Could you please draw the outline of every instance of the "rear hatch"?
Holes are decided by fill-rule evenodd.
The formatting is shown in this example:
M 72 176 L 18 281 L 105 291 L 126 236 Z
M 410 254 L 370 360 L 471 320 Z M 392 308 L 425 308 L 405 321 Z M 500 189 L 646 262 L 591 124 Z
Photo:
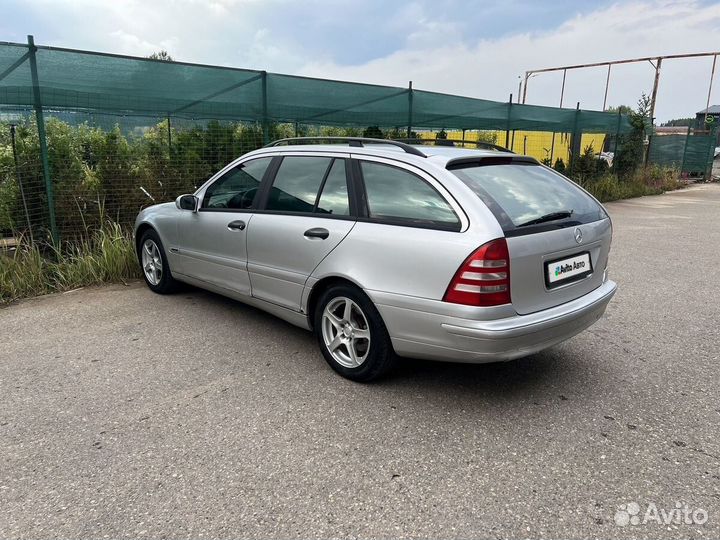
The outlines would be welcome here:
M 549 168 L 541 165 L 534 159 L 522 156 L 453 159 L 447 167 L 477 194 L 496 217 L 505 234 L 510 258 L 510 293 L 513 306 L 519 314 L 528 314 L 568 302 L 588 293 L 602 284 L 610 247 L 612 232 L 611 222 L 602 206 L 575 183 Z

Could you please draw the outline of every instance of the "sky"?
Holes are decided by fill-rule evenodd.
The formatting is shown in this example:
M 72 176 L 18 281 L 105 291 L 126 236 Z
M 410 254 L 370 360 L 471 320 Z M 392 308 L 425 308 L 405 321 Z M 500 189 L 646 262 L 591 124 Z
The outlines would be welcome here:
M 460 0 L 153 0 L 0 0 L 0 41 L 25 42 L 27 34 L 34 34 L 36 44 L 145 56 L 163 48 L 176 60 L 405 87 L 412 79 L 414 88 L 505 101 L 512 92 L 517 100 L 519 78 L 526 70 L 647 56 L 715 51 L 720 50 L 720 2 L 694 0 L 609 2 L 508 0 L 503 2 Z M 657 121 L 692 116 L 706 105 L 712 58 L 667 61 L 663 64 L 656 108 Z M 642 92 L 650 93 L 655 71 L 648 62 L 613 67 L 607 105 L 635 105 Z M 568 71 L 563 106 L 602 110 L 606 68 Z M 562 73 L 532 76 L 528 85 L 527 103 L 559 106 Z M 713 103 L 720 104 L 720 64 L 714 79 Z

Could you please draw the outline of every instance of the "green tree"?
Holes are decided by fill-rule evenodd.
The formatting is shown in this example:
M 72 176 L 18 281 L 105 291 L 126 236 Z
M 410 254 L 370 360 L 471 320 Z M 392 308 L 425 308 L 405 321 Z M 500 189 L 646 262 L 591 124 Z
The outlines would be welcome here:
M 408 135 L 407 128 L 396 127 L 387 133 L 387 138 L 394 140 L 415 139 L 419 139 L 419 136 L 417 132 L 411 130 L 410 134 Z
M 383 131 L 377 126 L 368 126 L 363 132 L 362 136 L 368 138 L 378 138 L 380 139 L 385 138 Z
M 696 122 L 696 118 L 692 117 L 683 118 L 673 119 L 661 124 L 661 126 L 666 127 L 691 127 L 695 126 Z
M 607 108 L 605 112 L 615 113 L 619 113 L 624 115 L 628 115 L 633 114 L 634 110 L 632 106 L 624 105 L 617 106 L 612 106 Z
M 647 129 L 650 124 L 650 98 L 644 92 L 638 102 L 637 109 L 630 113 L 630 123 L 632 130 L 628 133 L 620 136 L 618 142 L 618 150 L 613 161 L 613 170 L 620 178 L 626 178 L 634 172 L 642 165 L 644 152 L 645 138 Z
M 148 56 L 147 58 L 155 60 L 167 61 L 171 62 L 174 61 L 173 57 L 165 50 L 162 50 L 155 52 Z
M 479 131 L 478 134 L 478 142 L 484 142 L 492 144 L 497 144 L 497 132 L 491 131 Z
M 97 163 L 93 168 L 99 183 L 95 189 L 101 206 L 96 208 L 98 221 L 105 217 L 105 210 L 108 210 L 108 217 L 120 223 L 130 222 L 141 208 L 145 201 L 146 196 L 141 191 L 133 149 L 117 124 L 110 131 L 103 133 L 98 133 L 97 150 Z

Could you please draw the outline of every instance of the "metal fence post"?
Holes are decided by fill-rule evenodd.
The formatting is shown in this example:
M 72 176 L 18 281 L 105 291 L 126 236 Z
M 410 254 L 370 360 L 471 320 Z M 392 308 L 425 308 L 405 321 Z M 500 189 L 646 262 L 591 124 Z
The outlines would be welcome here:
M 171 159 L 172 156 L 172 144 L 171 125 L 171 121 L 169 113 L 167 116 L 167 127 L 168 149 L 168 154 Z
M 409 81 L 408 90 L 408 121 L 407 134 L 407 138 L 410 139 L 411 137 L 413 118 L 413 85 L 412 81 Z
M 507 104 L 508 109 L 507 120 L 505 146 L 508 149 L 512 151 L 512 146 L 510 143 L 510 135 L 511 119 L 511 115 L 513 103 L 513 97 L 512 92 L 509 97 L 508 106 Z M 513 144 L 514 142 L 514 131 L 513 133 Z
M 704 181 L 707 182 L 712 181 L 712 170 L 714 159 L 714 153 L 715 143 L 717 139 L 716 136 L 716 130 L 718 129 L 712 126 L 709 130 L 708 142 L 708 146 L 705 171 L 704 176 Z
M 579 155 L 582 149 L 581 134 L 578 133 L 579 126 L 580 106 L 580 102 L 577 102 L 576 111 L 570 148 L 570 158 L 569 169 L 571 173 L 574 171 L 574 167 L 576 163 L 578 155 Z
M 267 80 L 267 72 L 262 70 L 262 79 L 261 77 L 262 85 L 262 126 L 263 144 L 266 145 L 270 142 L 269 137 L 268 112 Z
M 684 171 L 685 167 L 686 155 L 690 137 L 690 132 L 689 128 L 685 138 L 685 142 L 680 170 L 681 174 L 681 176 Z
M 36 48 L 34 43 L 34 39 L 32 35 L 28 35 L 29 58 L 33 90 L 34 104 L 43 172 L 48 207 L 50 230 L 53 241 L 56 245 L 59 241 L 59 236 L 56 223 L 54 196 L 53 187 L 51 179 L 45 128 L 36 59 Z
M 616 156 L 617 158 L 617 153 L 619 142 L 620 130 L 621 128 L 622 114 L 620 110 L 618 110 L 618 118 L 616 132 L 614 148 L 613 155 L 613 161 L 614 163 Z

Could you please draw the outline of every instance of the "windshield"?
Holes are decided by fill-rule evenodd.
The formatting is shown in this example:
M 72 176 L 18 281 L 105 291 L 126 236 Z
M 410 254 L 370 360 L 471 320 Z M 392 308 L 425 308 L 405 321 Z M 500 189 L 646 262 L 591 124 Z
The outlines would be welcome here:
M 452 167 L 452 171 L 482 199 L 497 218 L 505 231 L 529 225 L 566 226 L 576 223 L 586 223 L 605 218 L 606 214 L 596 201 L 571 181 L 549 169 L 538 164 L 529 162 L 510 162 L 484 165 L 482 161 Z

